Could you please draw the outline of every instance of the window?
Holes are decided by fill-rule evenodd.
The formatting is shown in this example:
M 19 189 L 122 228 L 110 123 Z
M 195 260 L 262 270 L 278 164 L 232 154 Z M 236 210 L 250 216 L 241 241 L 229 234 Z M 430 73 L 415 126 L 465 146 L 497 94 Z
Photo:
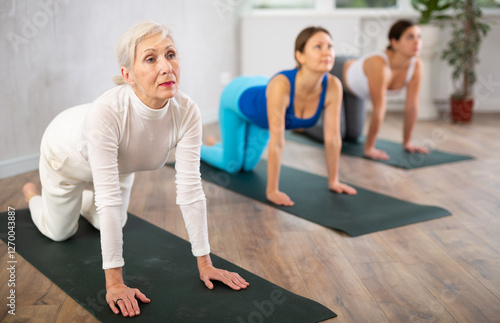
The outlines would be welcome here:
M 253 9 L 314 9 L 324 11 L 330 9 L 360 9 L 383 8 L 391 8 L 404 7 L 409 12 L 414 12 L 410 4 L 412 0 L 253 0 Z M 493 9 L 500 9 L 500 0 L 477 0 L 479 4 L 482 8 Z
M 253 0 L 253 7 L 256 9 L 310 9 L 314 8 L 314 0 Z
M 397 0 L 336 0 L 335 4 L 336 4 L 335 8 L 382 8 L 395 7 L 397 4 Z

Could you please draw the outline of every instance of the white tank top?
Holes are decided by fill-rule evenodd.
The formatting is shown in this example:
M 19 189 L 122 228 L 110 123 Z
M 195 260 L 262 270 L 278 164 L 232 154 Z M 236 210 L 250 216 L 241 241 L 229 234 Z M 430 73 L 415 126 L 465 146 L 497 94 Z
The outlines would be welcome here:
M 387 67 L 390 76 L 391 71 L 389 59 L 386 53 L 382 51 L 383 52 L 374 52 L 364 55 L 349 66 L 346 72 L 346 82 L 350 90 L 359 97 L 366 100 L 370 99 L 370 94 L 367 76 L 366 76 L 364 72 L 363 67 L 365 60 L 373 56 L 379 56 L 383 57 L 386 62 Z M 401 92 L 407 85 L 410 81 L 413 75 L 415 66 L 416 58 L 412 57 L 410 64 L 408 68 L 404 85 L 400 89 L 392 90 L 387 90 L 387 95 L 395 95 Z

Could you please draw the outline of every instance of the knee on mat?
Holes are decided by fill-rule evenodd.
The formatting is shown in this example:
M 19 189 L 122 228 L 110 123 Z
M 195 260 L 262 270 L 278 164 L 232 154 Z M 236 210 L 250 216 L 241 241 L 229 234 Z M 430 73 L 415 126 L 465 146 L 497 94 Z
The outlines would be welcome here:
M 344 138 L 343 137 L 343 141 L 350 142 L 358 142 L 361 134 L 346 134 Z
M 357 127 L 350 127 L 352 128 L 347 127 L 346 131 L 345 129 L 345 134 L 343 138 L 343 141 L 353 142 L 357 142 L 361 136 L 362 134 L 362 128 L 357 129 Z
M 244 165 L 243 169 L 242 170 L 242 171 L 247 172 L 252 171 L 256 166 L 258 162 L 256 162 L 248 165 Z
M 232 174 L 237 173 L 241 171 L 243 167 L 242 162 L 230 161 L 225 164 L 224 170 L 227 172 Z
M 69 232 L 57 230 L 60 232 L 50 232 L 50 236 L 47 235 L 50 239 L 56 242 L 61 242 L 67 240 L 73 236 L 76 233 L 77 229 L 76 227 L 75 229 Z
M 126 225 L 128 217 L 128 215 L 126 211 L 122 217 L 122 228 Z

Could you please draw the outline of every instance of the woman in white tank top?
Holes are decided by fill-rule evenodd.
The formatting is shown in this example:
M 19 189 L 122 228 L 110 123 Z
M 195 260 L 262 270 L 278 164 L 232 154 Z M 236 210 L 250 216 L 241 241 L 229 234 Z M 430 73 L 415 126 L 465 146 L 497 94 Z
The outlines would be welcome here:
M 375 148 L 375 143 L 386 112 L 386 96 L 400 91 L 406 87 L 407 89 L 406 95 L 403 146 L 409 152 L 429 153 L 428 149 L 416 146 L 411 143 L 412 132 L 417 119 L 419 100 L 420 85 L 422 76 L 422 62 L 418 57 L 422 44 L 420 27 L 412 22 L 405 20 L 400 20 L 391 27 L 389 34 L 390 44 L 386 50 L 382 52 L 371 53 L 356 60 L 350 60 L 345 63 L 343 70 L 344 87 L 350 92 L 361 98 L 371 100 L 373 108 L 369 129 L 365 142 L 364 155 L 369 158 L 386 160 L 390 158 L 386 152 Z

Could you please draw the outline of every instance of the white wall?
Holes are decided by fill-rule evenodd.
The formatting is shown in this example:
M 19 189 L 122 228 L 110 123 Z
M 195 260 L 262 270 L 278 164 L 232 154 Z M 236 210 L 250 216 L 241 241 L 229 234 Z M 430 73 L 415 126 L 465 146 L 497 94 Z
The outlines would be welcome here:
M 300 14 L 270 15 L 264 14 L 262 15 L 248 15 L 243 17 L 241 32 L 241 46 L 242 50 L 241 63 L 242 73 L 246 75 L 258 75 L 271 76 L 284 69 L 292 69 L 296 64 L 294 57 L 294 47 L 295 39 L 299 32 L 306 27 L 313 25 L 320 25 L 330 31 L 334 40 L 334 48 L 337 53 L 341 53 L 346 48 L 353 50 L 352 54 L 357 56 L 360 52 L 360 48 L 355 48 L 353 41 L 356 35 L 355 29 L 360 27 L 361 17 L 338 17 L 334 19 L 329 15 L 304 15 Z
M 180 89 L 192 97 L 202 110 L 203 122 L 216 121 L 219 99 L 223 86 L 220 80 L 220 75 L 233 76 L 239 74 L 238 23 L 238 8 L 228 5 L 221 7 L 214 2 L 205 0 L 89 0 L 85 1 L 69 0 L 0 0 L 0 72 L 0 126 L 2 130 L 0 146 L 0 179 L 37 168 L 38 162 L 39 145 L 43 132 L 50 121 L 61 111 L 72 106 L 91 101 L 114 86 L 110 78 L 120 72 L 114 56 L 114 46 L 119 35 L 132 25 L 145 20 L 152 20 L 168 24 L 173 30 L 181 61 L 181 78 Z

